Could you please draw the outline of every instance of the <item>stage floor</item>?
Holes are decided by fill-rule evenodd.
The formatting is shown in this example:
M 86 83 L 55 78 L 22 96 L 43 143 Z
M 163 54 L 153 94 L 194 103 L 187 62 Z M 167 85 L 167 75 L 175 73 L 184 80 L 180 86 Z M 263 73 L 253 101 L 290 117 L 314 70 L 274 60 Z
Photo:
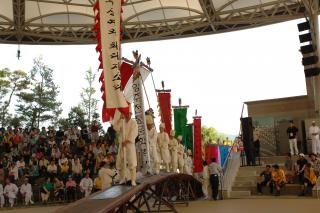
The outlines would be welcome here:
M 182 205 L 178 205 L 177 208 L 178 212 L 185 213 L 195 213 L 193 212 L 210 213 L 212 212 L 217 213 L 271 213 L 269 212 L 278 213 L 284 213 L 288 212 L 292 213 L 311 212 L 317 212 L 320 207 L 320 200 L 315 199 L 311 198 L 298 198 L 294 196 L 288 196 L 284 197 L 277 198 L 269 197 L 260 197 L 248 199 L 234 199 L 219 201 L 200 201 L 190 202 L 188 207 Z M 42 212 L 51 213 L 61 207 L 57 206 L 53 207 L 33 207 L 29 208 L 12 210 L 8 211 L 0 211 L 0 213 L 4 212 L 13 213 L 44 213 Z

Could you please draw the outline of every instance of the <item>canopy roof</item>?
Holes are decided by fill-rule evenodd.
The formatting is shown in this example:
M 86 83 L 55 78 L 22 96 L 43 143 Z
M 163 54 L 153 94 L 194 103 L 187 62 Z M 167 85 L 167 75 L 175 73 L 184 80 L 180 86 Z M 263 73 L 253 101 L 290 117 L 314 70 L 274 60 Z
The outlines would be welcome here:
M 300 0 L 126 0 L 123 17 L 124 25 L 124 42 L 155 40 L 177 38 L 226 32 L 255 27 L 290 20 L 303 17 L 304 5 L 300 3 Z M 92 32 L 93 16 L 93 11 L 92 7 L 96 0 L 0 0 L 0 43 L 45 44 L 86 44 L 95 43 L 94 36 Z

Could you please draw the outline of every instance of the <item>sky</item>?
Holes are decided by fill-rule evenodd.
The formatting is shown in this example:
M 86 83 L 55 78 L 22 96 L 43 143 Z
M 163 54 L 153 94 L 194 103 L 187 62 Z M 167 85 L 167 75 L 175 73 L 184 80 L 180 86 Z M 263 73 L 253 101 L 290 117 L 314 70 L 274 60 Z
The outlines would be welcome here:
M 130 43 L 122 45 L 123 56 L 132 60 L 132 50 L 139 50 L 145 62 L 146 57 L 151 57 L 151 66 L 154 70 L 153 74 L 157 89 L 161 87 L 161 81 L 165 81 L 165 89 L 172 89 L 172 105 L 178 105 L 178 99 L 182 98 L 182 104 L 190 106 L 188 110 L 188 122 L 191 122 L 196 108 L 202 117 L 203 125 L 213 127 L 224 134 L 238 134 L 240 125 L 239 121 L 243 103 L 249 101 L 294 96 L 306 94 L 305 78 L 299 50 L 300 46 L 297 27 L 298 20 L 288 22 L 246 30 L 198 37 L 150 42 Z M 62 103 L 64 117 L 72 107 L 77 105 L 80 101 L 80 92 L 85 85 L 84 74 L 90 67 L 97 73 L 98 59 L 94 45 L 41 46 L 21 45 L 21 60 L 16 59 L 17 45 L 8 45 L 0 44 L 0 68 L 20 69 L 28 71 L 32 68 L 33 59 L 41 55 L 45 63 L 54 70 L 54 78 L 60 87 L 59 99 Z M 157 100 L 150 75 L 145 83 L 150 104 L 153 109 L 157 109 Z M 100 86 L 97 81 L 97 97 L 100 97 L 99 90 Z M 145 99 L 145 107 L 149 108 L 147 101 Z M 244 116 L 247 116 L 245 108 Z

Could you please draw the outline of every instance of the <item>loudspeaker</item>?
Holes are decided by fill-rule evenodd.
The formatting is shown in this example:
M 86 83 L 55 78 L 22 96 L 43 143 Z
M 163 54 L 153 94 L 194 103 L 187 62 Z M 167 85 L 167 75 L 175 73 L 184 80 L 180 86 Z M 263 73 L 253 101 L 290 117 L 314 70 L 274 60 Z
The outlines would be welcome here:
M 254 147 L 253 144 L 253 128 L 252 119 L 251 117 L 247 117 L 245 118 L 241 118 L 242 133 L 242 137 L 244 148 L 246 155 L 248 165 L 255 165 Z
M 307 33 L 305 34 L 299 35 L 299 36 L 300 43 L 309 42 L 307 41 L 312 41 L 312 38 L 311 33 Z
M 316 76 L 320 74 L 320 68 L 311 68 L 303 70 L 305 71 L 305 77 L 309 77 Z
M 310 25 L 309 21 L 308 21 L 301 23 L 297 24 L 299 32 L 309 30 L 310 29 Z
M 307 45 L 301 46 L 301 50 L 300 48 L 302 54 L 306 54 L 311 53 L 315 51 L 315 49 L 312 44 Z
M 306 57 L 302 58 L 302 64 L 305 66 L 315 64 L 318 62 L 318 57 L 316 56 L 308 56 L 310 57 Z

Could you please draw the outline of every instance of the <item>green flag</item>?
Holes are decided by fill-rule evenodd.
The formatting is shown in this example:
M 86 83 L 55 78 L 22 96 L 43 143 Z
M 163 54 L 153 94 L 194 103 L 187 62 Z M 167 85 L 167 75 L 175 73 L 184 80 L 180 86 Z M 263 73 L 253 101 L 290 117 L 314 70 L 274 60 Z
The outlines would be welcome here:
M 176 137 L 180 135 L 181 135 L 183 139 L 182 140 L 184 146 L 186 147 L 186 137 L 187 127 L 186 129 L 187 121 L 187 108 L 185 107 L 181 108 L 174 108 L 174 125 L 175 129 Z
M 186 129 L 186 146 L 187 150 L 191 150 L 192 154 L 193 152 L 193 124 L 188 124 L 186 127 L 187 131 Z

